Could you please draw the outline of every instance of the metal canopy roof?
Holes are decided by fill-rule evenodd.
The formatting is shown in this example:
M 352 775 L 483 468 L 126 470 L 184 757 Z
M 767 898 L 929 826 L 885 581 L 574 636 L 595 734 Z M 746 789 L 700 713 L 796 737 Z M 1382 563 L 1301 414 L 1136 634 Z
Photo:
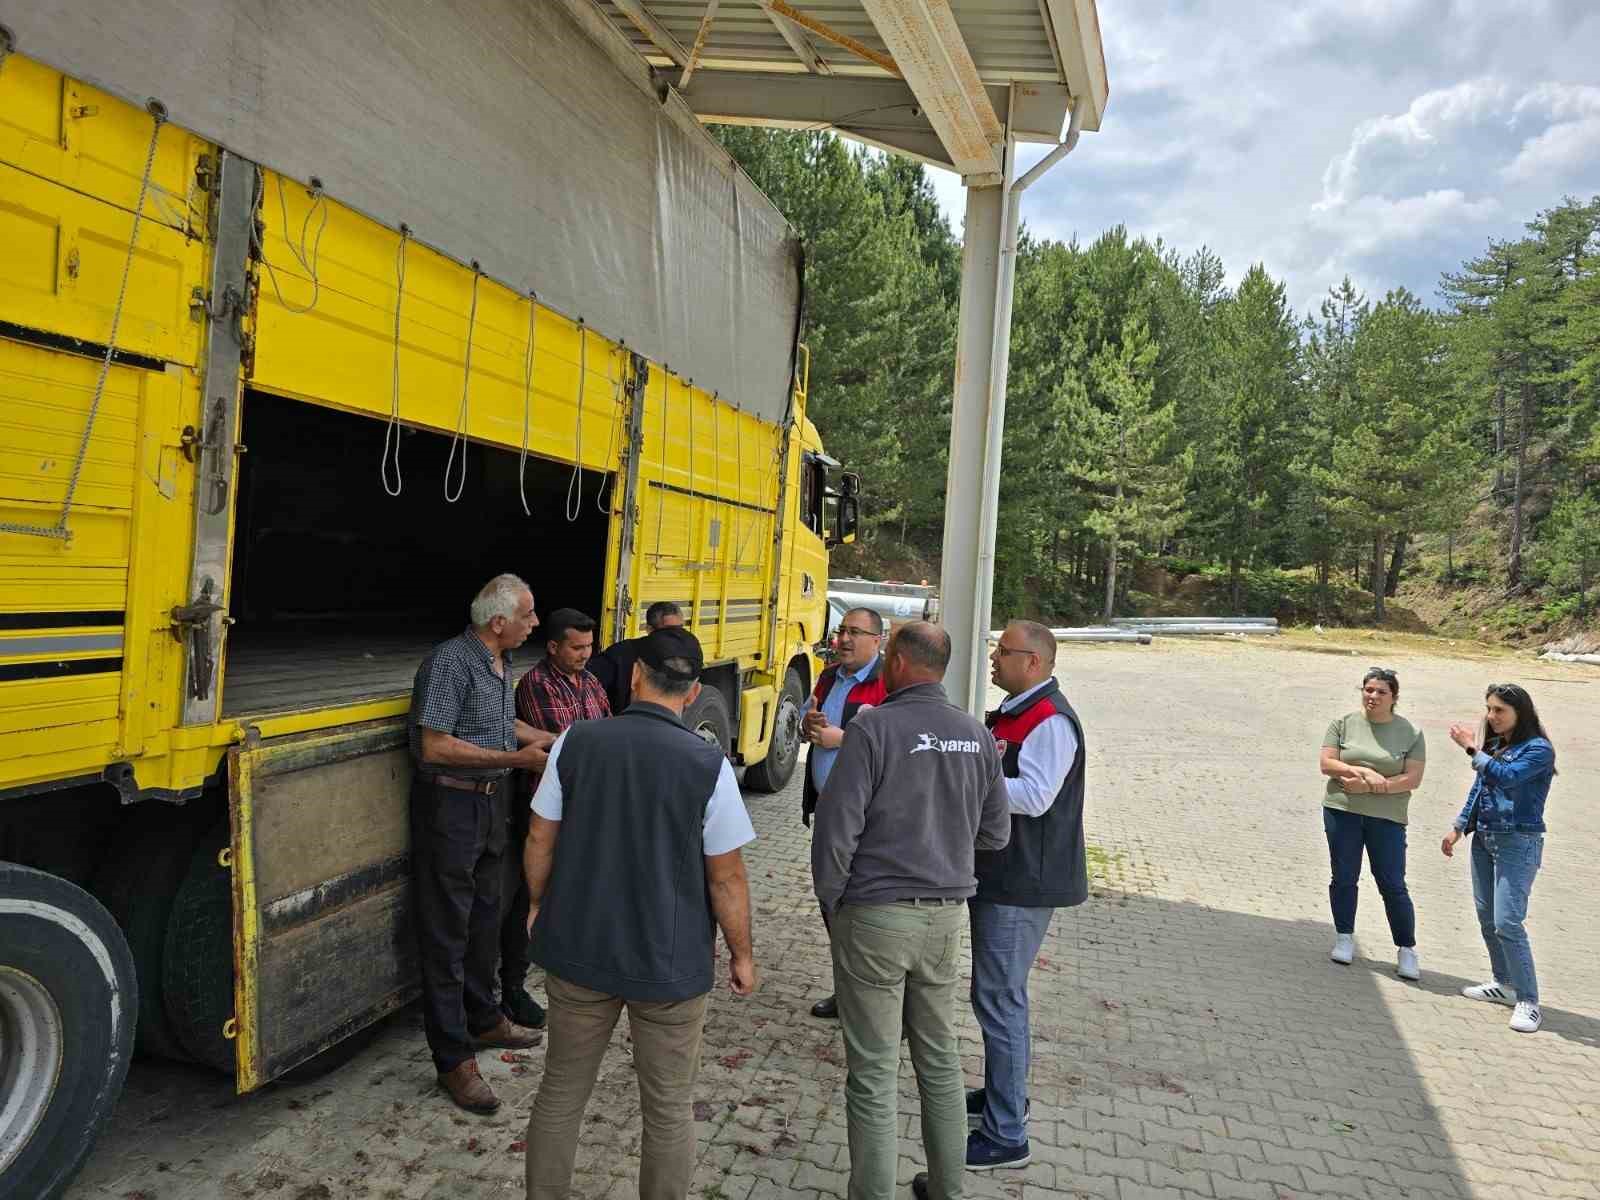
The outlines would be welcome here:
M 1003 174 L 1005 140 L 1058 142 L 1070 107 L 1082 103 L 1081 128 L 1097 130 L 1106 103 L 1107 88 L 1095 0 L 592 0 L 653 69 L 658 86 L 673 87 L 702 120 L 795 127 L 830 127 L 856 139 L 958 171 L 970 185 L 998 184 Z

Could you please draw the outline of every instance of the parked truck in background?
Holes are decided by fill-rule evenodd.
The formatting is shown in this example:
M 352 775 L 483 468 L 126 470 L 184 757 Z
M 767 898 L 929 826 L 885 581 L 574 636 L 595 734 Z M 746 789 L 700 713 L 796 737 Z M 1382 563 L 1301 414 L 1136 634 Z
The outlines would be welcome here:
M 828 546 L 853 538 L 860 483 L 827 458 L 806 411 L 806 354 L 798 339 L 799 279 L 740 299 L 777 307 L 711 333 L 701 358 L 716 361 L 716 337 L 747 338 L 731 357 L 784 364 L 777 395 L 722 392 L 666 356 L 662 328 L 636 341 L 615 313 L 567 311 L 460 254 L 461 224 L 443 246 L 345 201 L 336 182 L 286 174 L 250 152 L 268 124 L 232 144 L 174 110 L 134 103 L 141 57 L 110 58 L 65 28 L 86 21 L 115 42 L 117 17 L 68 3 L 24 15 L 0 39 L 0 652 L 0 1198 L 54 1196 L 67 1185 L 117 1098 L 133 1048 L 225 1069 L 249 1092 L 334 1046 L 414 997 L 418 982 L 409 898 L 406 719 L 414 670 L 430 646 L 460 630 L 474 590 L 501 570 L 527 578 L 541 612 L 568 605 L 599 615 L 604 642 L 636 634 L 650 602 L 676 600 L 706 650 L 705 686 L 687 721 L 744 767 L 747 787 L 780 789 L 796 767 L 799 715 L 825 628 Z M 696 124 L 635 107 L 676 150 L 657 172 L 692 169 L 732 191 L 741 219 L 697 236 L 745 238 L 740 252 L 783 264 L 793 235 Z M 437 210 L 461 149 L 347 108 L 324 113 L 359 155 L 407 152 L 417 194 L 367 195 L 369 208 Z M 643 267 L 591 227 L 572 227 L 570 241 L 503 244 L 560 260 L 568 293 L 605 297 L 635 270 L 694 270 L 680 262 Z M 557 6 L 484 7 L 534 25 L 541 51 L 632 96 L 626 64 Z M 481 185 L 475 212 L 487 243 L 524 221 L 519 197 Z M 673 303 L 686 341 L 723 321 L 704 294 L 674 296 L 655 279 L 656 302 Z M 78 46 L 102 83 L 126 61 L 133 80 L 103 91 L 72 74 Z M 636 211 L 695 194 L 667 179 Z M 633 199 L 577 195 L 601 220 Z M 790 332 L 779 347 L 749 342 L 758 321 Z

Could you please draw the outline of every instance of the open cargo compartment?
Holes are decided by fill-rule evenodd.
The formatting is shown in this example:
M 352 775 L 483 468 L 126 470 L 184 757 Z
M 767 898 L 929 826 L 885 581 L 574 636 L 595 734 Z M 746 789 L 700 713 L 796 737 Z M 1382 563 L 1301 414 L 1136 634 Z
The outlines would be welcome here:
M 222 698 L 224 716 L 237 717 L 325 708 L 409 694 L 417 667 L 430 648 L 466 627 L 471 599 L 488 579 L 507 570 L 530 582 L 541 618 L 558 607 L 576 607 L 598 620 L 602 614 L 612 476 L 585 470 L 578 495 L 573 466 L 443 435 L 248 389 L 244 400 L 235 534 Z M 399 443 L 399 487 L 391 460 L 387 486 L 382 471 L 386 436 Z M 543 647 L 536 629 L 519 665 L 525 668 Z

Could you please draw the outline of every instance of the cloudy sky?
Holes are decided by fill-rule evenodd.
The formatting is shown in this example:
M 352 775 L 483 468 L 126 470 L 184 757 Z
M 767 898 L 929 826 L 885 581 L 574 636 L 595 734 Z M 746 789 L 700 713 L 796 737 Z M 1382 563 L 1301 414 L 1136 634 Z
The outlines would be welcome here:
M 1434 304 L 1439 274 L 1481 250 L 1487 238 L 1517 236 L 1524 222 L 1568 193 L 1586 198 L 1600 192 L 1600 0 L 1098 0 L 1111 94 L 1102 131 L 1082 137 L 1078 150 L 1026 193 L 1023 221 L 1041 236 L 1088 241 L 1120 221 L 1136 233 L 1162 238 L 1186 252 L 1205 243 L 1221 255 L 1233 280 L 1257 260 L 1287 284 L 1290 301 L 1302 314 L 1347 273 L 1374 298 L 1402 283 Z M 957 177 L 936 170 L 936 187 L 956 229 L 964 202 Z M 1044 149 L 1026 146 L 1018 159 L 1025 169 Z

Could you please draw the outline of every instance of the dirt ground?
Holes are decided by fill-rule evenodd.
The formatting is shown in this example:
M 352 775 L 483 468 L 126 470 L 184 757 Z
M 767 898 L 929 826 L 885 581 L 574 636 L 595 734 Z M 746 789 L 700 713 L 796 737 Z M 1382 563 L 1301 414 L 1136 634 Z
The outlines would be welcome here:
M 1122 1200 L 1307 1196 L 1496 1198 L 1600 1196 L 1600 888 L 1595 887 L 1600 670 L 1341 630 L 1258 642 L 1163 639 L 1150 646 L 1065 646 L 1058 673 L 1084 718 L 1090 751 L 1088 825 L 1102 879 L 1088 905 L 1058 913 L 1034 973 L 1033 1165 L 968 1178 L 968 1194 L 1030 1200 L 1087 1195 Z M 349 1065 L 313 1085 L 274 1085 L 241 1099 L 217 1076 L 171 1064 L 141 1063 L 70 1200 L 193 1200 L 211 1196 L 283 1200 L 521 1195 L 523 1126 L 538 1082 L 540 1055 L 480 1058 L 506 1106 L 487 1121 L 456 1112 L 435 1089 L 415 1011 L 405 1011 Z M 715 993 L 696 1108 L 702 1136 L 694 1194 L 712 1200 L 846 1195 L 843 1048 L 835 1027 L 804 1012 L 829 987 L 827 952 L 809 888 L 808 839 L 798 820 L 798 779 L 786 795 L 747 798 L 761 838 L 748 850 L 763 988 L 749 1001 Z M 1549 840 L 1529 922 L 1546 1008 L 1545 1030 L 1529 1037 L 1508 1031 L 1505 1010 L 1459 999 L 1458 988 L 1487 974 L 1463 855 L 1445 861 L 1437 842 L 1465 795 L 1471 771 L 1445 736 L 1450 721 L 1475 717 L 1485 684 L 1511 679 L 1530 687 L 1557 742 L 1561 775 L 1549 800 Z M 1422 983 L 1398 981 L 1377 894 L 1364 883 L 1354 966 L 1331 965 L 1317 749 L 1327 721 L 1355 708 L 1361 671 L 1375 663 L 1399 670 L 1402 712 L 1423 727 L 1431 750 L 1427 779 L 1411 804 L 1410 885 L 1418 907 Z M 620 1029 L 589 1110 L 575 1196 L 632 1196 L 640 1129 L 634 1081 Z M 909 1063 L 902 1068 L 902 1185 L 922 1162 Z M 981 1042 L 964 998 L 958 1005 L 968 1079 L 981 1080 Z

